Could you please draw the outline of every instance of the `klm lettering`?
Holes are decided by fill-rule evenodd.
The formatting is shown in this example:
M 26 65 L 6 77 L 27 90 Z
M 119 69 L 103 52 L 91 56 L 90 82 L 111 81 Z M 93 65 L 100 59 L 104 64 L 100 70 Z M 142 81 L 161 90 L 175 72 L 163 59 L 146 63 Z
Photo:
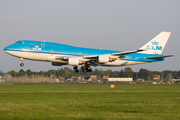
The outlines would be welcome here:
M 151 50 L 158 50 L 162 51 L 162 46 L 152 46 L 150 49 L 149 46 L 150 45 L 146 46 Z

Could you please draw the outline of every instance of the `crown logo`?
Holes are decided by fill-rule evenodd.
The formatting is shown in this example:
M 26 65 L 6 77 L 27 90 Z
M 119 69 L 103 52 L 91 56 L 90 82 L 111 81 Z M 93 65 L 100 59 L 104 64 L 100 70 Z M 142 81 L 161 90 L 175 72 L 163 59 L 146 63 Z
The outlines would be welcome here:
M 40 50 L 42 49 L 38 47 L 40 46 L 36 46 L 32 49 L 35 50 Z
M 158 45 L 159 43 L 158 41 L 157 43 L 155 39 L 153 43 L 153 41 L 151 42 L 153 46 L 154 45 Z

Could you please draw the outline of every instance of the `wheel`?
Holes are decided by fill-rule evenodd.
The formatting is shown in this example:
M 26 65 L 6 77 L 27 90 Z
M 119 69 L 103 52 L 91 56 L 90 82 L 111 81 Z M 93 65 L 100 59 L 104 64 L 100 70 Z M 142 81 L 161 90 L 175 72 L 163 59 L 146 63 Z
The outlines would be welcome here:
M 21 63 L 20 66 L 23 67 L 24 65 L 24 63 Z
M 88 72 L 86 71 L 86 67 L 82 66 L 81 68 L 84 73 Z
M 92 69 L 88 69 L 87 72 L 92 72 Z
M 75 65 L 73 69 L 76 70 L 79 68 L 76 66 Z

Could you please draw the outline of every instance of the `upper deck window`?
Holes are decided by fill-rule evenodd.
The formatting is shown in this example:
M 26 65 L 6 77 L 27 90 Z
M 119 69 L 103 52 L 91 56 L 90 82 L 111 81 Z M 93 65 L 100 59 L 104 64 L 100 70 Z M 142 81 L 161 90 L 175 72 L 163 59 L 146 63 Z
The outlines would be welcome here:
M 30 43 L 28 44 L 31 45 L 40 45 L 38 46 L 43 45 L 43 44 Z M 55 47 L 55 45 L 44 45 L 50 47 Z
M 41 45 L 41 44 L 29 43 L 29 45 Z

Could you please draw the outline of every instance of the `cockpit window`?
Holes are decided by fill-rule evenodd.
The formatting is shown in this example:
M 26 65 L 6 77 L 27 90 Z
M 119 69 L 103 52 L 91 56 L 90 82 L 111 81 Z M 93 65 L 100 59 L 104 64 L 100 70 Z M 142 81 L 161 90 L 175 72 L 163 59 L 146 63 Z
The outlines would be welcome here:
M 22 43 L 18 41 L 17 41 L 16 43 Z

